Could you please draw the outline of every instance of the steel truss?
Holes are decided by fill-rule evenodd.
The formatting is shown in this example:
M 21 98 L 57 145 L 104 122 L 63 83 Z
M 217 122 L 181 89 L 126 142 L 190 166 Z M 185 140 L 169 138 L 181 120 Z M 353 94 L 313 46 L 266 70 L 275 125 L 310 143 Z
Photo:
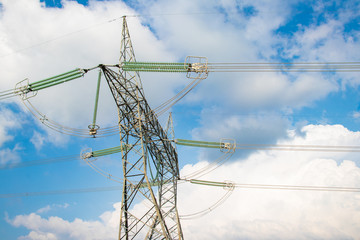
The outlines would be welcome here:
M 123 173 L 124 177 L 119 232 L 119 239 L 183 239 L 177 208 L 177 180 L 179 179 L 178 158 L 174 143 L 172 143 L 158 121 L 156 114 L 152 111 L 145 98 L 138 72 L 125 72 L 118 66 L 109 67 L 104 65 L 100 65 L 109 86 L 118 108 L 120 139 L 122 154 Z M 125 17 L 123 21 L 120 62 L 136 62 L 135 57 Z M 142 204 L 142 207 L 133 207 L 138 204 Z

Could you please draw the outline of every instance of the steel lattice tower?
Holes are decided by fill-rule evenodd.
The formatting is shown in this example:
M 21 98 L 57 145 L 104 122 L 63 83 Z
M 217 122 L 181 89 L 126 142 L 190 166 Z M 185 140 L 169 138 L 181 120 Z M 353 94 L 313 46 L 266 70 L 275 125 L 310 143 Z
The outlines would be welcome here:
M 120 65 L 114 70 L 108 66 L 100 66 L 110 88 L 118 109 L 120 140 L 122 149 L 123 181 L 123 186 L 119 233 L 119 239 L 132 239 L 136 238 L 155 239 L 183 239 L 177 208 L 177 181 L 179 177 L 178 158 L 176 150 L 173 144 L 169 139 L 166 132 L 161 126 L 156 115 L 149 106 L 145 98 L 139 74 L 135 72 L 124 71 L 120 66 L 125 62 L 136 62 L 125 16 L 123 18 L 123 23 L 120 58 Z M 145 209 L 134 209 L 133 207 L 141 201 Z

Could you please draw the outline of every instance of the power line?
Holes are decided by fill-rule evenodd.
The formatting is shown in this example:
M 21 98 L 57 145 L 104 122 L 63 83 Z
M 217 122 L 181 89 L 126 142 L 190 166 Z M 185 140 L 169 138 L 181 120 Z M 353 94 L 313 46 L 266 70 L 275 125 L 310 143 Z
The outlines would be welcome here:
M 90 29 L 98 27 L 102 25 L 114 22 L 122 18 L 123 17 L 118 17 L 116 18 L 92 25 L 89 26 L 78 30 L 60 35 L 51 39 L 46 40 L 42 42 L 37 43 L 23 48 L 21 48 L 14 50 L 11 52 L 0 56 L 0 58 L 8 57 L 8 56 L 21 52 L 37 47 L 47 44 L 51 42 L 56 41 L 63 38 L 83 32 Z
M 196 73 L 202 75 L 206 78 L 209 72 L 324 72 L 360 72 L 360 62 L 282 62 L 271 62 L 267 63 L 255 62 L 225 63 L 207 63 L 207 58 L 193 57 L 187 57 L 184 64 L 180 62 L 176 63 L 170 62 L 125 62 L 121 63 L 121 68 L 125 71 L 152 72 L 172 72 L 177 73 L 181 72 L 189 74 L 190 73 Z M 187 61 L 196 60 L 200 61 L 201 59 L 205 62 L 198 62 L 192 63 Z
M 152 17 L 169 16 L 181 16 L 198 15 L 219 15 L 223 13 L 217 12 L 195 12 L 191 13 L 187 12 L 189 13 L 158 13 L 146 14 L 142 14 L 126 15 L 127 18 L 131 18 L 148 17 Z
M 254 62 L 250 63 L 246 63 L 208 63 L 208 71 L 211 72 L 360 72 L 360 62 L 292 62 L 258 63 Z
M 245 13 L 242 13 L 237 10 L 235 11 L 230 11 L 218 12 L 220 11 L 214 12 L 193 12 L 179 13 L 181 12 L 175 13 L 152 13 L 144 14 L 146 13 L 140 14 L 126 15 L 127 18 L 131 18 L 146 17 L 151 17 L 170 16 L 180 16 L 199 15 L 226 15 L 231 14 L 242 15 Z M 307 12 L 305 13 L 317 12 L 315 11 L 311 11 L 303 9 L 301 11 L 297 11 L 297 13 L 301 12 L 302 13 Z M 273 13 L 277 11 L 267 11 L 263 9 L 260 11 L 263 13 Z M 326 12 L 335 12 L 338 10 L 334 10 L 326 9 Z
M 217 201 L 212 205 L 200 211 L 194 213 L 188 214 L 182 214 L 180 215 L 180 219 L 186 220 L 190 220 L 192 219 L 201 217 L 209 213 L 221 205 L 229 198 L 232 193 L 233 188 L 229 188 L 227 192 Z
M 58 36 L 38 43 L 22 48 L 17 49 L 12 51 L 12 52 L 2 55 L 0 55 L 0 58 L 8 57 L 8 56 L 24 51 L 37 47 L 41 46 L 60 39 L 83 32 L 90 29 L 99 27 L 99 26 L 117 21 L 123 18 L 124 17 L 136 18 L 148 16 L 171 16 L 192 15 L 201 15 L 218 14 L 222 14 L 220 13 L 213 12 L 209 12 L 207 13 L 170 13 L 166 14 L 162 13 L 156 14 L 142 14 L 126 15 L 119 17 L 118 17 L 102 22 L 83 28 L 79 29 L 75 31 L 63 34 Z
M 107 187 L 87 188 L 76 189 L 58 190 L 45 191 L 37 192 L 30 192 L 14 193 L 0 194 L 0 198 L 6 198 L 27 197 L 37 196 L 54 195 L 75 194 L 83 193 L 98 192 L 111 191 L 115 191 L 122 190 L 122 186 L 110 186 L 112 187 Z
M 283 151 L 300 151 L 323 152 L 337 152 L 360 153 L 360 146 L 349 146 L 341 145 L 343 146 L 325 145 L 304 145 L 266 144 L 235 144 L 233 147 L 240 150 L 260 150 Z M 72 154 L 74 155 L 60 156 L 61 157 L 42 159 L 29 161 L 10 164 L 6 164 L 0 165 L 0 170 L 4 170 L 9 169 L 35 166 L 54 163 L 65 162 L 76 160 L 80 160 L 80 156 L 77 154 Z M 209 142 L 189 140 L 180 139 L 176 139 L 175 144 L 194 147 L 217 148 L 222 149 L 224 147 L 221 142 Z M 116 152 L 107 151 L 104 155 L 108 155 Z M 107 150 L 99 150 L 99 152 Z M 221 161 L 222 158 L 218 160 Z
M 34 48 L 53 42 L 69 36 L 77 34 L 86 31 L 90 29 L 99 27 L 99 26 L 117 21 L 123 18 L 124 16 L 129 17 L 137 18 L 147 16 L 174 16 L 179 15 L 177 16 L 186 15 L 197 15 L 204 14 L 202 15 L 213 14 L 221 14 L 219 13 L 214 12 L 210 13 L 176 13 L 170 14 L 172 13 L 166 14 L 150 14 L 126 15 L 119 17 L 118 17 L 102 22 L 83 28 L 79 29 L 75 31 L 63 34 L 58 36 L 38 43 L 25 47 L 14 50 L 12 52 L 2 55 L 0 55 L 0 58 L 2 58 L 10 56 L 14 54 L 28 50 Z
M 230 140 L 225 140 L 221 142 L 214 142 L 200 141 L 180 139 L 175 139 L 174 142 L 178 145 L 193 147 L 211 148 L 220 149 L 225 152 L 229 151 L 232 152 L 237 149 L 244 150 L 264 150 L 287 151 L 299 151 L 322 152 L 351 152 L 356 153 L 360 152 L 360 146 L 348 146 L 342 145 L 338 146 L 332 145 L 302 145 L 280 144 L 251 144 L 235 143 L 235 141 L 231 142 Z
M 319 191 L 340 192 L 360 192 L 360 188 L 354 187 L 343 187 L 321 186 L 314 186 L 292 185 L 280 185 L 258 184 L 248 184 L 244 183 L 222 182 L 210 181 L 202 180 L 193 179 L 189 180 L 184 180 L 186 181 L 195 184 L 203 185 L 205 186 L 222 187 L 226 189 L 230 187 L 240 188 L 257 189 L 281 190 L 291 190 L 314 191 Z
M 3 164 L 0 166 L 0 170 L 3 170 L 17 168 L 29 167 L 47 164 L 55 163 L 72 161 L 76 160 L 80 160 L 80 156 L 78 155 L 70 155 L 66 156 L 54 158 L 51 158 L 36 160 L 22 162 L 7 164 Z
M 261 189 L 264 190 L 266 189 L 271 190 L 292 190 L 313 191 L 317 191 L 340 192 L 360 192 L 360 188 L 344 187 L 337 187 L 315 186 L 306 186 L 284 185 L 276 185 L 254 184 L 248 184 L 234 183 L 229 181 L 225 182 L 219 182 L 200 180 L 192 179 L 190 180 L 184 180 L 186 181 L 195 184 L 206 186 L 217 187 L 221 187 L 227 191 L 224 196 L 219 199 L 219 200 L 209 207 L 197 212 L 190 214 L 180 215 L 180 218 L 184 220 L 190 220 L 196 218 L 201 217 L 209 213 L 222 204 L 228 199 L 235 188 Z
M 193 179 L 187 180 L 181 179 L 184 181 L 199 185 L 217 187 L 221 187 L 228 190 L 230 188 L 246 188 L 251 189 L 284 190 L 290 190 L 313 191 L 341 192 L 350 192 L 354 193 L 356 192 L 360 192 L 360 188 L 350 187 L 341 187 L 319 186 L 285 185 L 252 184 L 237 183 L 227 182 L 219 182 Z M 109 187 L 85 188 L 75 189 L 55 190 L 35 192 L 8 193 L 4 194 L 0 194 L 0 198 L 30 197 L 35 196 L 57 195 L 72 194 L 86 193 L 93 192 L 116 191 L 121 190 L 123 186 L 113 186 Z

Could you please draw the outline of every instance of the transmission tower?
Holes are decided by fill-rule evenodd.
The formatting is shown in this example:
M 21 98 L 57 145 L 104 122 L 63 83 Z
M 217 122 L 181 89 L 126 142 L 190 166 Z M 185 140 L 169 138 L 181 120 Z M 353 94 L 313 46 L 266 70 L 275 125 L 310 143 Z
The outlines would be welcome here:
M 205 57 L 187 56 L 184 62 L 177 63 L 145 62 L 136 62 L 128 28 L 125 17 L 123 17 L 123 23 L 120 53 L 120 63 L 116 65 L 101 65 L 88 69 L 77 69 L 32 83 L 27 79 L 20 82 L 12 89 L 0 92 L 0 100 L 20 95 L 22 101 L 32 114 L 48 127 L 62 133 L 74 136 L 86 137 L 107 136 L 117 133 L 119 127 L 120 139 L 120 146 L 81 154 L 83 159 L 92 166 L 88 158 L 101 156 L 121 152 L 122 156 L 123 178 L 123 185 L 119 232 L 118 239 L 183 239 L 182 231 L 177 208 L 177 181 L 180 180 L 176 144 L 180 145 L 196 147 L 218 148 L 227 155 L 232 154 L 237 149 L 254 149 L 254 145 L 236 145 L 234 140 L 224 139 L 219 142 L 208 142 L 179 139 L 175 139 L 172 124 L 171 113 L 165 131 L 158 122 L 157 115 L 165 112 L 180 100 L 212 72 L 360 72 L 360 62 L 278 63 L 209 63 Z M 101 69 L 109 86 L 118 109 L 118 126 L 101 129 L 96 123 L 96 119 L 101 73 L 99 73 L 93 121 L 88 129 L 78 129 L 67 127 L 49 119 L 46 115 L 41 113 L 30 103 L 29 98 L 35 97 L 38 91 L 70 81 L 81 77 L 88 72 L 97 68 Z M 139 72 L 166 72 L 185 73 L 188 78 L 193 79 L 183 90 L 160 106 L 152 110 L 146 100 L 140 79 Z M 191 183 L 223 187 L 231 190 L 236 186 L 232 183 L 222 183 L 191 179 Z M 213 170 L 212 166 L 188 175 L 192 177 L 202 175 Z M 294 146 L 287 147 L 283 145 L 277 150 L 295 150 Z M 266 148 L 277 149 L 273 146 L 261 145 L 261 149 Z M 337 151 L 346 151 L 343 147 Z M 310 150 L 325 150 L 320 148 Z M 141 204 L 140 209 L 135 206 Z M 356 151 L 354 148 L 347 151 Z M 99 172 L 104 175 L 103 171 Z
M 161 126 L 156 115 L 151 109 L 145 98 L 140 77 L 137 71 L 125 71 L 117 66 L 114 71 L 111 66 L 100 65 L 110 88 L 118 109 L 120 141 L 122 151 L 123 181 L 123 186 L 119 233 L 119 239 L 132 239 L 136 238 L 155 239 L 183 239 L 177 207 L 177 180 L 179 179 L 178 158 L 176 150 L 172 142 L 170 142 L 166 132 Z M 120 64 L 124 62 L 136 62 L 125 16 L 123 18 L 123 24 L 120 57 Z M 143 203 L 145 209 L 140 211 L 133 208 L 137 203 Z

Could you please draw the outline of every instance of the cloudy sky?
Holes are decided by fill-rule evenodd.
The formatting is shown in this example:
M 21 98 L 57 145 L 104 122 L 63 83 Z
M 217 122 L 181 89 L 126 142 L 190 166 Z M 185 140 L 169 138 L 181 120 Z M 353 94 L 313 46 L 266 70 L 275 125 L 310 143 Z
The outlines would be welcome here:
M 122 16 L 126 15 L 137 61 L 183 62 L 187 56 L 206 56 L 210 62 L 360 62 L 360 2 L 353 0 L 313 1 L 195 0 L 137 0 L 129 1 L 73 0 L 0 0 L 0 91 L 11 89 L 19 82 L 27 78 L 33 82 L 78 68 L 89 68 L 102 64 L 117 64 L 119 58 Z M 310 72 L 298 73 L 212 73 L 172 109 L 176 138 L 219 142 L 221 138 L 233 139 L 239 144 L 252 144 L 259 149 L 239 150 L 224 164 L 199 178 L 212 181 L 229 181 L 240 184 L 253 184 L 340 187 L 360 188 L 360 161 L 358 152 L 300 151 L 260 150 L 261 144 L 328 146 L 360 146 L 360 98 L 359 94 L 360 76 L 358 72 L 328 73 Z M 25 108 L 19 97 L 0 101 L 0 239 L 117 239 L 121 195 L 121 191 L 97 191 L 69 194 L 67 189 L 100 189 L 120 185 L 99 174 L 76 157 L 87 148 L 97 150 L 119 145 L 118 136 L 90 139 L 64 135 L 46 127 Z M 228 193 L 226 189 L 181 182 L 178 192 L 178 207 L 185 239 L 360 239 L 360 193 L 342 192 L 235 188 L 224 203 L 215 208 L 210 208 Z M 78 80 L 40 91 L 30 102 L 49 119 L 68 127 L 85 129 L 91 123 L 96 89 L 97 73 L 93 72 Z M 183 74 L 141 73 L 145 94 L 151 106 L 155 107 L 173 96 L 191 81 Z M 206 150 L 178 146 L 181 175 L 186 176 L 222 158 L 223 154 L 218 150 Z M 98 121 L 100 127 L 115 126 L 117 121 L 117 110 L 104 80 L 101 86 Z M 121 157 L 116 155 L 96 159 L 97 167 L 121 179 Z M 204 216 L 185 217 L 204 210 Z M 168 113 L 159 118 L 164 124 Z M 25 196 L 40 192 L 39 196 Z M 61 194 L 50 194 L 53 190 Z M 13 193 L 21 193 L 17 198 Z

